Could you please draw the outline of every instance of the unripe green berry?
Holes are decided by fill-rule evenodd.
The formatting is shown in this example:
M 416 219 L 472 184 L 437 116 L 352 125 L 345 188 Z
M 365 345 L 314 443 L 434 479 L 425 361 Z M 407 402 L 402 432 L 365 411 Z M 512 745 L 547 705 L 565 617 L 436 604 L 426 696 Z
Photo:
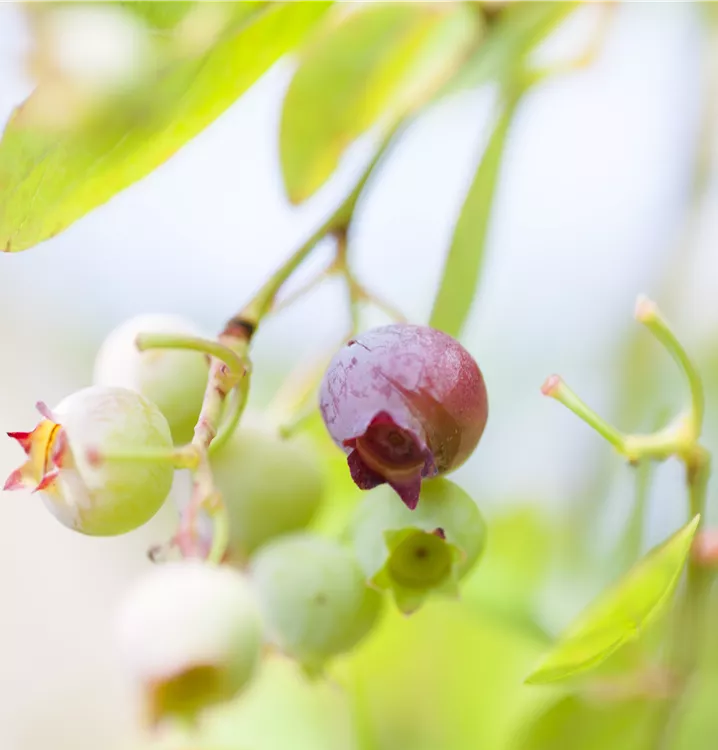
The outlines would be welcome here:
M 8 477 L 4 490 L 31 488 L 39 492 L 47 508 L 66 526 L 85 534 L 105 536 L 121 534 L 141 526 L 156 514 L 169 494 L 173 478 L 173 469 L 169 460 L 149 460 L 141 456 L 142 450 L 172 450 L 172 441 L 167 421 L 156 406 L 138 393 L 126 389 L 95 386 L 83 389 L 67 397 L 51 410 L 40 403 L 41 414 L 45 417 L 32 432 L 7 433 L 20 443 L 28 456 L 27 462 Z M 139 458 L 117 461 L 96 459 L 100 456 L 129 450 L 136 452 Z
M 252 562 L 251 572 L 261 604 L 270 641 L 284 653 L 296 659 L 310 672 L 319 671 L 326 660 L 352 649 L 375 626 L 383 601 L 379 593 L 366 585 L 362 571 L 350 551 L 336 542 L 307 532 L 278 538 L 260 550 Z
M 215 485 L 221 492 L 229 514 L 230 540 L 228 552 L 229 560 L 241 563 L 258 548 L 274 537 L 302 529 L 308 525 L 319 508 L 324 490 L 324 479 L 321 466 L 314 451 L 303 440 L 283 439 L 270 426 L 254 421 L 244 421 L 227 442 L 211 458 Z
M 190 321 L 178 316 L 157 314 L 135 316 L 124 322 L 110 333 L 101 346 L 95 361 L 93 382 L 100 385 L 124 387 L 139 392 L 157 405 L 168 421 L 175 443 L 182 444 L 190 441 L 200 411 L 208 377 L 208 364 L 206 356 L 202 352 L 174 349 L 154 349 L 139 351 L 134 342 L 139 333 L 164 333 L 201 336 L 202 332 Z
M 118 648 L 132 675 L 142 689 L 150 719 L 155 723 L 167 716 L 193 717 L 205 707 L 229 700 L 246 687 L 255 672 L 261 652 L 261 620 L 254 593 L 243 575 L 232 568 L 212 566 L 197 560 L 161 564 L 143 578 L 128 594 L 120 609 L 117 627 Z
M 465 491 L 449 480 L 438 478 L 423 481 L 419 503 L 413 511 L 393 499 L 391 490 L 385 487 L 373 489 L 358 507 L 352 528 L 353 540 L 357 557 L 367 578 L 375 585 L 392 591 L 398 607 L 405 613 L 414 612 L 433 591 L 454 596 L 458 594 L 458 582 L 478 560 L 485 546 L 486 526 L 477 505 Z

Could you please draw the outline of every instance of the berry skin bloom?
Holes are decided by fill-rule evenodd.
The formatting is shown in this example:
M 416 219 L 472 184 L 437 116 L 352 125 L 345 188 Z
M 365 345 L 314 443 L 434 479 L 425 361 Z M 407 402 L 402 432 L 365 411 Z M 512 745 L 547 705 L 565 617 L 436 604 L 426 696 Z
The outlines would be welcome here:
M 320 673 L 326 661 L 335 656 L 350 650 L 369 633 L 377 621 L 381 610 L 382 597 L 376 590 L 367 586 L 363 573 L 352 553 L 337 542 L 305 531 L 277 538 L 258 551 L 251 563 L 251 575 L 260 603 L 269 640 L 285 654 L 297 660 L 309 675 Z
M 460 466 L 471 454 L 481 438 L 488 416 L 487 394 L 481 371 L 467 350 L 447 334 L 426 326 L 395 324 L 370 330 L 351 340 L 335 355 L 324 377 L 320 391 L 320 408 L 326 426 L 334 442 L 347 453 L 351 477 L 360 489 L 370 489 L 382 483 L 388 483 L 411 510 L 418 504 L 422 479 L 446 473 Z
M 312 446 L 304 441 L 295 439 L 282 439 L 270 425 L 257 420 L 248 423 L 245 419 L 228 440 L 211 458 L 212 468 L 215 484 L 221 493 L 228 511 L 230 526 L 228 560 L 241 565 L 260 547 L 275 537 L 304 528 L 309 524 L 320 507 L 324 492 L 324 478 L 321 465 Z
M 134 342 L 139 333 L 164 333 L 202 336 L 203 332 L 189 320 L 179 316 L 162 314 L 147 314 L 130 318 L 111 331 L 98 351 L 94 366 L 93 383 L 97 385 L 127 388 L 143 395 L 156 405 L 168 421 L 175 443 L 182 444 L 191 441 L 201 407 L 208 378 L 208 364 L 206 356 L 201 352 L 172 349 L 154 349 L 140 352 Z
M 156 566 L 129 591 L 120 608 L 116 625 L 116 640 L 119 652 L 131 675 L 142 690 L 148 714 L 153 724 L 168 716 L 182 716 L 192 720 L 204 707 L 230 700 L 249 684 L 259 663 L 262 639 L 260 615 L 256 599 L 246 578 L 233 568 L 208 565 L 197 560 L 185 560 Z
M 83 389 L 67 397 L 54 410 L 38 403 L 38 409 L 44 418 L 32 432 L 12 432 L 8 435 L 18 441 L 28 456 L 27 461 L 10 475 L 4 486 L 5 490 L 31 489 L 40 494 L 47 508 L 65 525 L 84 534 L 103 536 L 122 534 L 142 525 L 155 515 L 169 494 L 173 477 L 172 465 L 167 461 L 137 460 L 97 461 L 96 457 L 113 451 L 172 450 L 172 440 L 167 422 L 156 406 L 139 394 L 126 389 L 95 386 Z

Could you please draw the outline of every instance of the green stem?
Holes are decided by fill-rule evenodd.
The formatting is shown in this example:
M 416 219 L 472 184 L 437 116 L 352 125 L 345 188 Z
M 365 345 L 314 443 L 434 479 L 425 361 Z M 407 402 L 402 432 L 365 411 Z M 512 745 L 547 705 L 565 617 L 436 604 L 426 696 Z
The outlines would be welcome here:
M 243 358 L 230 348 L 217 341 L 213 340 L 176 334 L 142 333 L 137 336 L 135 341 L 137 348 L 141 351 L 152 349 L 178 349 L 199 351 L 224 362 L 230 369 L 231 373 L 240 377 L 244 372 L 245 367 Z
M 618 545 L 616 557 L 622 570 L 633 565 L 640 556 L 643 543 L 645 518 L 646 510 L 650 493 L 653 467 L 651 461 L 647 459 L 641 459 L 636 467 L 634 501 L 629 521 Z
M 674 359 L 685 376 L 689 386 L 691 397 L 691 429 L 694 440 L 701 433 L 705 408 L 705 401 L 703 385 L 699 373 L 682 345 L 671 329 L 667 322 L 662 316 L 655 303 L 642 296 L 637 302 L 636 311 L 636 319 L 646 326 L 655 337 L 664 347 Z
M 297 249 L 260 289 L 237 317 L 246 325 L 248 324 L 252 329 L 256 329 L 260 322 L 273 307 L 276 296 L 281 288 L 314 248 L 316 244 L 330 232 L 334 224 L 335 214 L 333 214 L 320 228 L 316 230 L 304 244 Z
M 669 665 L 678 682 L 678 688 L 670 698 L 659 716 L 655 744 L 656 750 L 668 750 L 672 745 L 676 723 L 683 706 L 687 692 L 699 662 L 704 641 L 706 614 L 713 577 L 711 568 L 703 566 L 691 556 L 688 560 L 685 585 L 677 606 L 669 655 Z M 705 516 L 707 486 L 710 475 L 710 454 L 698 444 L 686 462 L 686 472 L 689 496 L 689 512 L 692 517 L 700 513 L 700 519 L 696 534 L 700 534 Z
M 590 426 L 632 463 L 636 463 L 642 459 L 665 460 L 673 455 L 685 455 L 691 445 L 691 440 L 684 433 L 681 423 L 673 424 L 655 433 L 631 435 L 622 433 L 589 407 L 574 393 L 558 375 L 550 376 L 542 387 L 543 394 L 553 398 L 565 406 Z
M 381 160 L 388 149 L 394 136 L 404 123 L 400 122 L 387 133 L 378 150 L 351 192 L 322 225 L 298 248 L 260 289 L 245 307 L 233 320 L 237 324 L 247 327 L 253 331 L 257 328 L 260 322 L 273 307 L 276 296 L 283 285 L 310 253 L 321 239 L 334 232 L 346 229 L 350 223 L 356 203 L 377 163 Z
M 229 545 L 229 520 L 228 511 L 225 502 L 219 497 L 216 502 L 208 511 L 212 521 L 212 542 L 210 550 L 207 557 L 208 562 L 220 565 L 223 560 Z
M 240 382 L 232 391 L 226 401 L 226 406 L 223 414 L 221 423 L 216 436 L 211 442 L 209 446 L 209 451 L 211 455 L 222 447 L 231 437 L 238 425 L 247 402 L 249 387 L 249 376 L 245 376 Z
M 712 579 L 711 570 L 690 557 L 687 567 L 686 587 L 680 617 L 681 625 L 676 640 L 676 668 L 688 677 L 696 667 L 702 643 L 704 616 Z M 699 445 L 695 450 L 693 457 L 687 462 L 686 472 L 689 494 L 690 516 L 701 515 L 696 534 L 700 534 L 704 524 L 706 505 L 707 487 L 710 475 L 711 462 L 709 453 Z
M 559 376 L 554 375 L 547 379 L 541 389 L 544 394 L 560 402 L 590 426 L 621 453 L 625 453 L 625 436 L 606 421 L 579 398 L 566 384 Z
M 198 454 L 191 445 L 173 449 L 147 447 L 135 449 L 106 451 L 100 453 L 90 449 L 87 453 L 87 458 L 90 463 L 95 465 L 107 462 L 119 462 L 123 461 L 138 462 L 170 462 L 175 469 L 195 469 L 199 462 Z

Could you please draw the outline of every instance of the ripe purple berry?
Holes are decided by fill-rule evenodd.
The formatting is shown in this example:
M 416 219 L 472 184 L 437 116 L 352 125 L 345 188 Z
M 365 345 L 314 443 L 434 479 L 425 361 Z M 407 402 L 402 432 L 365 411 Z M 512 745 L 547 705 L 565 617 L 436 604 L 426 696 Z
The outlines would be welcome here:
M 460 466 L 471 454 L 481 438 L 488 416 L 487 394 L 481 371 L 467 350 L 447 334 L 426 326 L 396 324 L 373 329 L 351 340 L 334 357 L 324 377 L 320 392 L 320 406 L 323 419 L 334 442 L 347 453 L 351 477 L 360 489 L 370 489 L 382 483 L 389 484 L 411 510 L 418 504 L 422 479 L 446 473 Z

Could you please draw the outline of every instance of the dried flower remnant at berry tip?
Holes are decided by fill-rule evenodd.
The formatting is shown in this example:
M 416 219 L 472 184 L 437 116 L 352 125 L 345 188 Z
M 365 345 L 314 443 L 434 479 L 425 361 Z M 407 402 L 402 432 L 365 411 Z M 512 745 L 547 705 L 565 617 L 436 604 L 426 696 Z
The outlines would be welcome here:
M 231 700 L 249 685 L 259 666 L 262 639 L 261 618 L 256 598 L 246 577 L 231 568 L 209 565 L 196 560 L 182 560 L 155 567 L 131 588 L 122 603 L 116 620 L 116 641 L 118 652 L 144 698 L 149 721 L 154 726 L 167 717 L 182 717 L 192 721 L 204 708 Z
M 460 466 L 471 454 L 482 436 L 488 416 L 487 394 L 482 374 L 477 364 L 465 348 L 450 336 L 430 327 L 406 324 L 396 324 L 373 329 L 349 341 L 332 360 L 321 385 L 320 408 L 326 426 L 334 442 L 346 453 L 352 479 L 360 489 L 369 489 L 384 483 L 389 484 L 411 510 L 418 504 L 422 480 L 446 473 Z
M 127 461 L 98 463 L 95 458 L 98 453 L 128 446 L 138 449 L 171 449 L 172 441 L 168 424 L 155 405 L 140 395 L 126 389 L 95 386 L 81 390 L 67 397 L 52 410 L 40 402 L 37 406 L 43 418 L 32 432 L 9 432 L 9 437 L 16 439 L 27 455 L 26 462 L 10 474 L 4 486 L 5 490 L 29 489 L 40 494 L 46 506 L 61 523 L 81 533 L 104 536 L 125 533 L 147 522 L 160 508 L 170 491 L 173 473 L 170 462 Z
M 464 490 L 446 478 L 436 478 L 422 483 L 421 500 L 414 512 L 399 503 L 388 501 L 389 488 L 385 487 L 368 494 L 357 508 L 351 527 L 351 535 L 355 553 L 365 575 L 373 586 L 390 591 L 400 611 L 408 615 L 420 608 L 427 598 L 435 594 L 456 598 L 459 594 L 458 583 L 480 559 L 486 545 L 486 525 L 478 506 Z

